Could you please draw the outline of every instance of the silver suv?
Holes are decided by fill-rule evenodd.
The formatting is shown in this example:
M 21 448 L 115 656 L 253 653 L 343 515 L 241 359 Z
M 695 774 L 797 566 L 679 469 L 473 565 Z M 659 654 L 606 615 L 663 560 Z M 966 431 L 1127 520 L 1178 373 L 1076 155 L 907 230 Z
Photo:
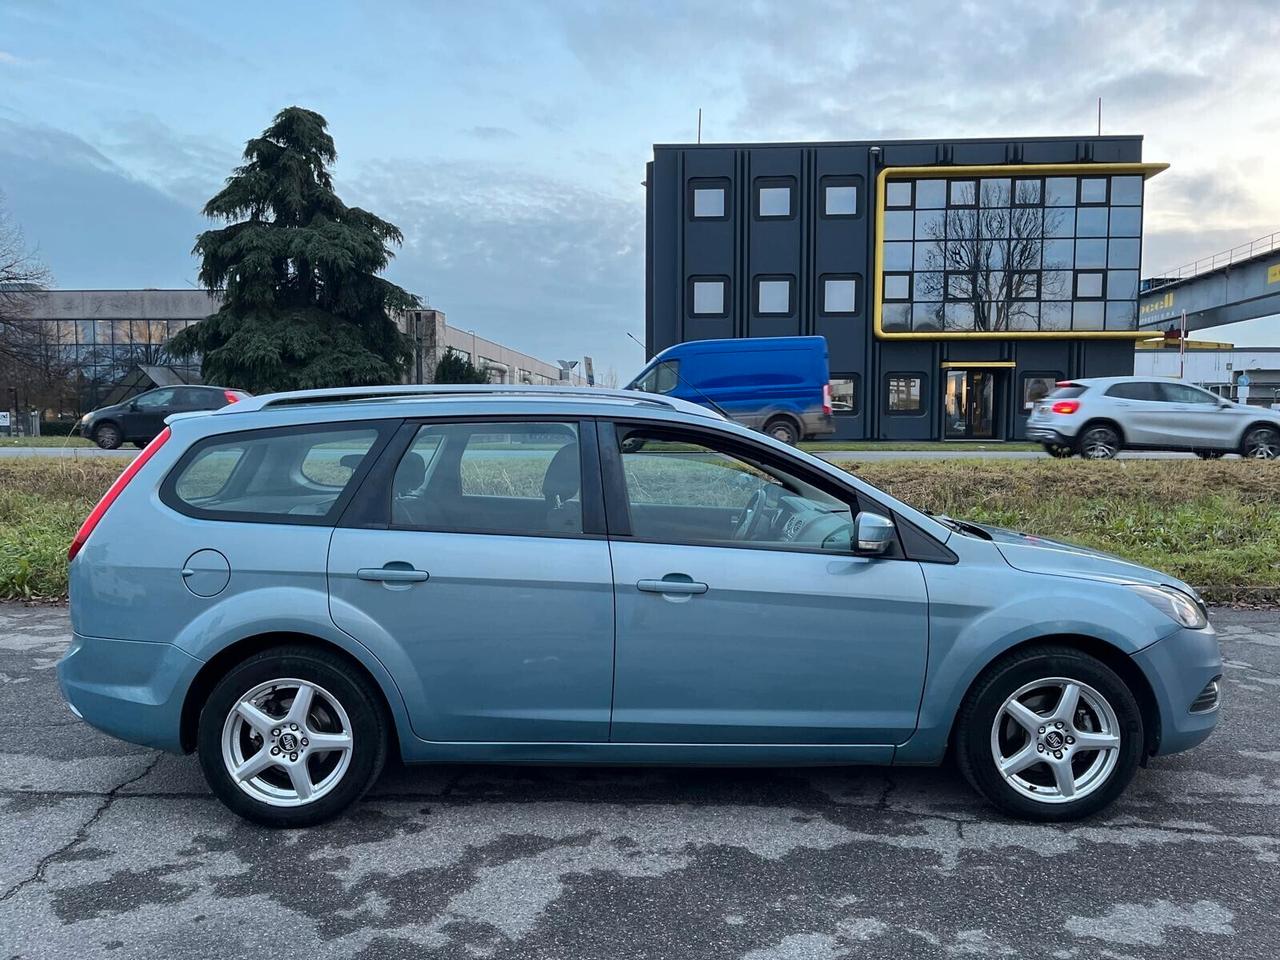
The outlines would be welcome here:
M 1040 442 L 1052 456 L 1067 457 L 1077 453 L 1088 459 L 1110 459 L 1124 449 L 1190 451 L 1207 460 L 1233 453 L 1260 459 L 1273 459 L 1280 455 L 1280 411 L 1231 402 L 1190 384 L 1169 379 L 1128 377 L 1082 379 L 1060 382 L 1052 393 L 1037 403 L 1027 423 L 1027 438 Z

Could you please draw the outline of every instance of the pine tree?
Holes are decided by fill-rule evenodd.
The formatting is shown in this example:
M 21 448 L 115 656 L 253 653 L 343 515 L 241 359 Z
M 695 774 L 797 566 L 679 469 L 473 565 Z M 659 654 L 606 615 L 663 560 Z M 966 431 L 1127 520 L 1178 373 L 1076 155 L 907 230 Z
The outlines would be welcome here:
M 169 346 L 177 356 L 202 355 L 202 375 L 207 382 L 244 388 L 255 392 L 398 382 L 410 358 L 409 342 L 392 321 L 392 312 L 419 306 L 418 298 L 379 276 L 394 255 L 391 246 L 403 242 L 399 228 L 362 209 L 345 205 L 334 191 L 329 168 L 337 154 L 324 117 L 312 111 L 292 106 L 281 111 L 261 136 L 246 143 L 244 161 L 203 209 L 206 216 L 230 223 L 199 235 L 193 252 L 202 259 L 199 279 L 207 289 L 224 294 L 221 310 L 176 334 Z

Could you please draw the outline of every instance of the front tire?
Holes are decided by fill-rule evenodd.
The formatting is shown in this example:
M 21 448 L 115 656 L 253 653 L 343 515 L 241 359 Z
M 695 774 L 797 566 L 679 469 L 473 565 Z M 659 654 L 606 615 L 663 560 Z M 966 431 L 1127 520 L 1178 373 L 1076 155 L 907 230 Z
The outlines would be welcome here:
M 1276 459 L 1280 454 L 1280 430 L 1267 426 L 1258 426 L 1250 429 L 1246 434 L 1242 443 L 1242 455 L 1249 458 L 1264 459 Z
M 1086 459 L 1114 459 L 1121 450 L 1121 440 L 1116 430 L 1106 425 L 1099 424 L 1087 428 L 1082 434 L 1079 441 L 1080 454 Z
M 200 764 L 210 788 L 229 809 L 246 819 L 265 826 L 292 828 L 316 825 L 337 816 L 369 790 L 381 770 L 387 753 L 388 727 L 380 696 L 367 680 L 335 654 L 305 647 L 276 647 L 254 655 L 228 672 L 212 690 L 199 716 L 197 740 Z
M 108 422 L 102 424 L 95 429 L 93 435 L 94 442 L 102 449 L 113 450 L 119 447 L 124 439 L 121 430 L 113 423 Z
M 794 422 L 789 417 L 775 417 L 766 423 L 763 432 L 777 440 L 792 446 L 796 445 L 800 438 L 799 431 Z
M 1011 654 L 992 665 L 976 680 L 957 717 L 956 757 L 968 782 L 989 801 L 1013 817 L 1042 822 L 1065 822 L 1096 814 L 1116 799 L 1134 776 L 1145 749 L 1143 719 L 1137 701 L 1123 680 L 1102 661 L 1071 647 L 1043 646 Z

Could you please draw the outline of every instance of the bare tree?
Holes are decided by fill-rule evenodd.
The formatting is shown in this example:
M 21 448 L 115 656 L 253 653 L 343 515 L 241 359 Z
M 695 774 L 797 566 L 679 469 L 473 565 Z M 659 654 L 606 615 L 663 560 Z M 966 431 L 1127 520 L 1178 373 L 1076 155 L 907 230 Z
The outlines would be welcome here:
M 3 195 L 0 195 L 0 352 L 5 349 L 9 324 L 27 319 L 31 294 L 45 288 L 51 280 L 49 271 L 28 248 L 19 227 L 9 216 L 3 205 Z
M 973 185 L 958 185 L 957 205 L 940 211 L 924 232 L 933 245 L 917 275 L 917 299 L 937 301 L 932 318 L 939 329 L 997 331 L 1037 328 L 1034 306 L 1040 299 L 1058 299 L 1063 292 L 1061 274 L 1041 271 L 1041 241 L 1060 227 L 1063 211 L 1040 206 L 1035 184 L 1020 184 L 1017 197 L 1009 197 L 1008 181 L 983 183 L 981 197 Z

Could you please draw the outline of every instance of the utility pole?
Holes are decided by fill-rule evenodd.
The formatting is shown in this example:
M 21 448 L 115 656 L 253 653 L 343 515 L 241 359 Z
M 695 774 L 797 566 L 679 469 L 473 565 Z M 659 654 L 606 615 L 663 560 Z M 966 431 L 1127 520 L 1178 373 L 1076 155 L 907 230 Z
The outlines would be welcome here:
M 1185 375 L 1185 359 L 1187 328 L 1187 314 L 1185 309 L 1181 310 L 1180 327 L 1179 350 L 1179 380 L 1183 379 Z
M 702 108 L 699 106 L 697 116 L 697 143 L 701 144 L 702 122 Z
M 1097 135 L 1101 137 L 1102 131 L 1102 97 L 1099 97 L 1097 104 Z

